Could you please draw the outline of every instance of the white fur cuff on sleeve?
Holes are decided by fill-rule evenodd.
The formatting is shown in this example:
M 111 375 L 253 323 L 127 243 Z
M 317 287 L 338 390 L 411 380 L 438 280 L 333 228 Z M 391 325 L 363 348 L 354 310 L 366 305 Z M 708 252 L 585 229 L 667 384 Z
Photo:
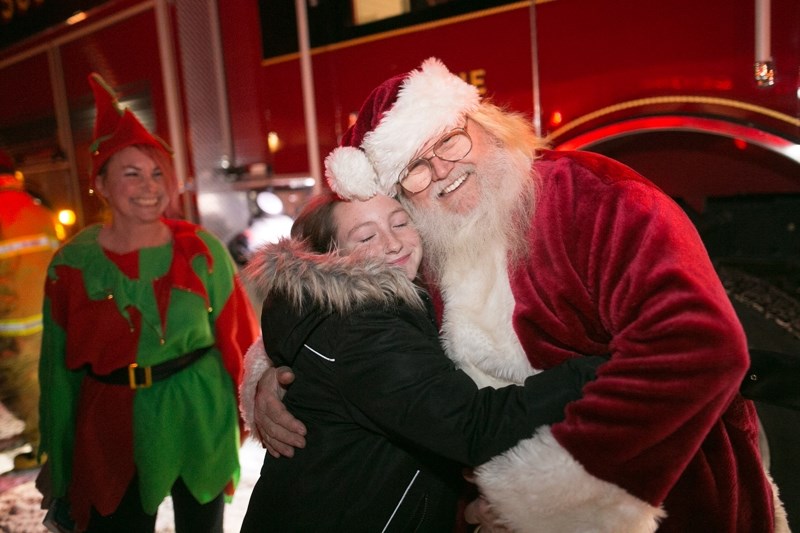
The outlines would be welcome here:
M 258 383 L 265 371 L 273 366 L 271 361 L 268 357 L 265 350 L 262 338 L 260 335 L 248 349 L 244 358 L 244 375 L 239 388 L 240 407 L 240 411 L 246 427 L 254 437 L 253 430 L 255 398 Z
M 476 469 L 477 484 L 503 522 L 515 532 L 571 533 L 589 531 L 599 533 L 650 533 L 656 531 L 659 519 L 667 516 L 665 512 L 633 496 L 620 487 L 592 476 L 553 438 L 549 427 L 542 427 L 532 438 L 520 442 L 513 448 Z

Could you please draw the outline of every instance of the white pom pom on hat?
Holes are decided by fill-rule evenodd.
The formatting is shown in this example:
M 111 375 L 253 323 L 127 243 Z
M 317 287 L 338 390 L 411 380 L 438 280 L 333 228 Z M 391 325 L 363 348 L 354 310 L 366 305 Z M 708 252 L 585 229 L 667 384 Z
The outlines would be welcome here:
M 366 200 L 378 194 L 377 177 L 373 168 L 365 153 L 361 149 L 347 146 L 334 149 L 325 159 L 325 174 L 330 188 L 342 198 L 353 200 Z

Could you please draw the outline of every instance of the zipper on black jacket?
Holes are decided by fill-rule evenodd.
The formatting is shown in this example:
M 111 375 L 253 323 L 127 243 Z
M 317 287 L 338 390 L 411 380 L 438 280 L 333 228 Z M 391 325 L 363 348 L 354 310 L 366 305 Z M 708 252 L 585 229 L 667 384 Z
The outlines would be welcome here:
M 427 512 L 428 496 L 426 493 L 423 499 L 423 507 L 422 514 L 418 523 L 414 531 L 419 531 L 425 523 Z
M 407 486 L 402 496 L 398 502 L 396 506 L 384 527 L 381 533 L 385 533 L 392 521 L 398 510 L 402 504 L 410 489 L 419 475 L 421 470 L 417 470 L 409 484 Z

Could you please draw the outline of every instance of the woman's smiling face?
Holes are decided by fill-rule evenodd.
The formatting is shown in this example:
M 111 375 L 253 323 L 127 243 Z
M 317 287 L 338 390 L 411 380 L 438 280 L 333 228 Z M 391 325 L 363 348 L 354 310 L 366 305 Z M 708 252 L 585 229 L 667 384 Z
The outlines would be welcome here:
M 96 187 L 111 209 L 116 220 L 130 224 L 147 223 L 160 219 L 169 203 L 169 197 L 166 187 L 164 174 L 155 160 L 135 146 L 129 146 L 112 155 L 105 166 L 104 174 L 97 180 Z

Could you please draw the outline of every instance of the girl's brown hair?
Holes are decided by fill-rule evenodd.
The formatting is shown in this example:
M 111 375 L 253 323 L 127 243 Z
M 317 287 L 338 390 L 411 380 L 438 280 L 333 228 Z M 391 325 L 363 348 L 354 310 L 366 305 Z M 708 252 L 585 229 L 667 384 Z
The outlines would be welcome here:
M 345 201 L 333 192 L 324 192 L 310 199 L 296 219 L 292 226 L 291 237 L 297 240 L 304 241 L 314 253 L 327 253 L 333 251 L 337 248 L 336 233 L 337 229 L 335 223 L 333 213 L 336 205 Z

